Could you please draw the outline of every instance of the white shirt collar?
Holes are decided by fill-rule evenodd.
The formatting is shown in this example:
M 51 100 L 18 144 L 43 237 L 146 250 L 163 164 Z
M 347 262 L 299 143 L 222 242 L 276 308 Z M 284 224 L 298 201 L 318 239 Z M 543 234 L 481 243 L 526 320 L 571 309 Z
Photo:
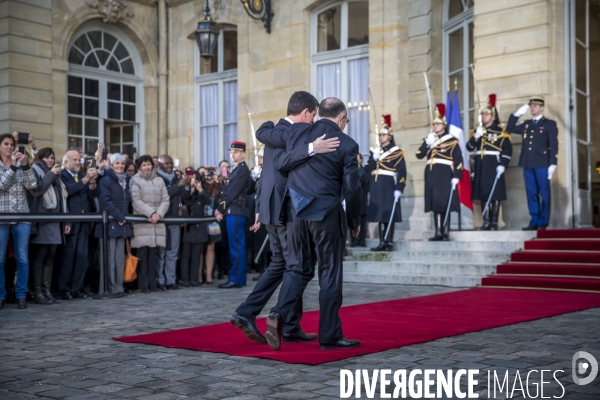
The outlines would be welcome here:
M 287 117 L 284 118 L 284 119 L 289 122 L 289 123 L 293 125 L 294 123 L 292 120 Z
M 543 118 L 543 115 L 540 115 L 538 116 L 534 118 L 533 117 L 533 121 L 537 122 L 535 123 L 539 122 L 540 119 Z

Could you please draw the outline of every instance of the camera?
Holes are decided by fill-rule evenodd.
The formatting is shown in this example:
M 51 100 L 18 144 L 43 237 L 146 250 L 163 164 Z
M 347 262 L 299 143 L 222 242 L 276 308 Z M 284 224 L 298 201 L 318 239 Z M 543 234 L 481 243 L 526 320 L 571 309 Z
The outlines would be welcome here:
M 213 170 L 209 170 L 207 174 L 207 176 L 212 177 L 215 175 L 215 171 Z

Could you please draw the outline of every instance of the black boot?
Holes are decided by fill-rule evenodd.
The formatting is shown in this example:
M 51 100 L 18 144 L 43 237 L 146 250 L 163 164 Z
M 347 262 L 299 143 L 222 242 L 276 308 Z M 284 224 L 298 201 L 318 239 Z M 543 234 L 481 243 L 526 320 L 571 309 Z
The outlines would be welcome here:
M 379 223 L 379 234 L 380 242 L 378 246 L 370 249 L 372 251 L 385 251 L 386 245 L 384 241 L 385 232 L 387 225 L 388 224 L 383 223 Z
M 392 251 L 394 250 L 393 245 L 395 226 L 395 224 L 396 223 L 392 222 L 389 227 L 389 230 L 386 242 L 385 243 L 385 250 L 388 251 Z
M 499 215 L 500 203 L 499 201 L 494 201 L 490 203 L 490 207 L 491 219 L 490 230 L 494 231 L 498 230 L 498 219 Z
M 476 228 L 477 231 L 481 231 L 490 230 L 490 213 L 491 215 L 490 209 L 491 203 L 490 206 L 489 205 L 485 215 L 484 216 L 484 224 L 480 227 Z
M 59 303 L 60 301 L 52 296 L 51 291 L 51 285 L 53 269 L 53 266 L 44 266 L 42 274 L 42 292 L 45 297 L 53 303 Z
M 442 214 L 438 213 L 434 213 L 434 217 L 435 233 L 434 237 L 430 238 L 429 241 L 441 241 L 442 237 L 441 226 L 443 222 L 442 218 Z
M 450 223 L 451 215 L 448 215 L 448 216 L 447 220 L 445 214 L 441 214 L 442 218 L 441 226 L 442 240 L 445 241 L 449 241 L 449 237 Z M 446 223 L 444 225 L 444 219 L 446 219 Z
M 42 293 L 42 283 L 43 267 L 36 265 L 33 267 L 32 274 L 33 279 L 32 286 L 32 295 L 33 301 L 37 304 L 48 305 L 53 303 L 45 297 Z

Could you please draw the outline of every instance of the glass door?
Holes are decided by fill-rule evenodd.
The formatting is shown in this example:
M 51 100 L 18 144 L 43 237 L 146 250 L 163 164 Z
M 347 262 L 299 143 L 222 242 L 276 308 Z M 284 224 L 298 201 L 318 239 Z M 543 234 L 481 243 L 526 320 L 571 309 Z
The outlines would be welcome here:
M 137 124 L 111 123 L 105 121 L 105 146 L 109 151 L 109 153 L 118 153 L 127 154 L 130 160 L 134 159 L 133 155 L 137 150 L 137 134 L 138 128 Z

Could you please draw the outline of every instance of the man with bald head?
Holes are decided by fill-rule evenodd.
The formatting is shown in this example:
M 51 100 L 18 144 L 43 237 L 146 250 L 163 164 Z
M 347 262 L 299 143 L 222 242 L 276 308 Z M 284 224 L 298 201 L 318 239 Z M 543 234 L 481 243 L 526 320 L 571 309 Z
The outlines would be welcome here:
M 72 226 L 70 234 L 66 235 L 66 242 L 63 247 L 61 266 L 59 272 L 59 289 L 64 300 L 83 299 L 87 297 L 83 292 L 84 286 L 85 274 L 88 267 L 88 243 L 92 225 L 88 222 L 79 223 L 75 222 Z M 92 212 L 92 199 L 98 196 L 97 180 L 99 179 L 99 169 L 104 169 L 105 161 L 100 160 L 101 153 L 96 153 L 98 168 L 89 168 L 85 174 L 81 172 L 82 167 L 80 162 L 81 158 L 79 152 L 75 150 L 69 150 L 64 157 L 65 168 L 61 173 L 61 178 L 68 192 L 67 204 L 70 213 L 81 214 L 88 214 Z
M 176 268 L 180 243 L 181 229 L 179 225 L 175 224 L 167 225 L 167 248 L 159 248 L 159 262 L 156 267 L 157 287 L 163 291 L 167 288 L 175 290 L 182 287 L 176 283 Z M 163 179 L 170 198 L 170 207 L 165 217 L 175 217 L 179 216 L 180 201 L 180 196 L 184 190 L 189 190 L 190 182 L 190 178 L 185 176 L 181 180 L 174 172 L 174 163 L 172 158 L 168 155 L 161 155 L 158 159 L 158 167 L 157 172 Z

